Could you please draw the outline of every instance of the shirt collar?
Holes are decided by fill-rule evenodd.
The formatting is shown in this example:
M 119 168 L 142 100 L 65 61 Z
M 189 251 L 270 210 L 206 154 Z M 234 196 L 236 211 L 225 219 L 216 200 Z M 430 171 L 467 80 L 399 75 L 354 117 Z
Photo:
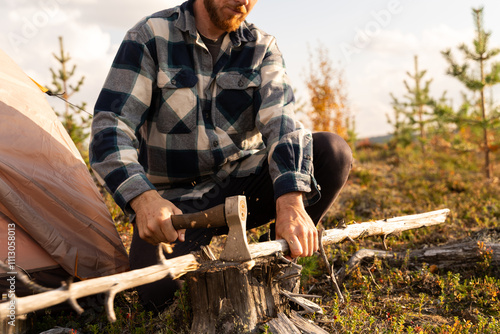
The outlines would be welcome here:
M 239 46 L 243 43 L 256 41 L 256 38 L 250 29 L 248 24 L 245 20 L 239 27 L 236 31 L 230 33 L 230 37 L 235 47 Z
M 195 21 L 193 5 L 195 0 L 189 0 L 180 5 L 180 12 L 175 25 L 178 29 L 182 31 L 187 32 L 196 39 L 197 37 L 197 31 Z M 256 38 L 250 29 L 248 24 L 245 20 L 236 31 L 230 33 L 229 35 L 234 46 L 237 47 L 246 42 L 252 42 L 256 40 Z

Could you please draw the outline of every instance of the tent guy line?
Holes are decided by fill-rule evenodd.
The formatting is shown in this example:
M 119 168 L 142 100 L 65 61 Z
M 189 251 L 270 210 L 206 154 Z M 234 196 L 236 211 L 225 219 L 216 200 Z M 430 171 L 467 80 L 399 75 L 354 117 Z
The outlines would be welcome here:
M 84 109 L 70 102 L 62 96 L 66 93 L 57 94 L 51 91 L 47 88 L 41 85 L 36 81 L 32 78 L 30 76 L 30 78 L 38 87 L 42 92 L 50 96 L 56 97 L 62 100 L 68 104 L 86 113 L 92 117 L 93 117 L 93 115 Z

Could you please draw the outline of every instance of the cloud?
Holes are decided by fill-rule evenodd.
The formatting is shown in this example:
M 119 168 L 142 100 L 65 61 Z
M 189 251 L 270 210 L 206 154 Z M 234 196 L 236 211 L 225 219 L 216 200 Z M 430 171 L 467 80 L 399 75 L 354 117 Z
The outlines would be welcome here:
M 92 95 L 96 97 L 108 71 L 117 48 L 126 31 L 143 17 L 159 10 L 184 2 L 180 0 L 159 1 L 155 0 L 129 1 L 111 0 L 102 1 L 92 0 L 4 0 L 6 5 L 0 14 L 0 28 L 3 32 L 0 36 L 0 47 L 8 54 L 29 74 L 46 84 L 52 79 L 48 68 L 58 66 L 52 54 L 59 52 L 58 36 L 63 36 L 65 51 L 71 55 L 73 64 L 77 64 L 77 72 L 84 73 L 88 79 L 80 95 L 87 99 Z M 90 88 L 91 83 L 97 87 Z
M 359 132 L 361 136 L 369 136 L 383 134 L 391 131 L 391 127 L 386 120 L 386 114 L 392 115 L 390 92 L 401 99 L 407 92 L 402 81 L 406 80 L 413 87 L 413 82 L 406 72 L 414 74 L 414 56 L 418 55 L 419 71 L 426 70 L 424 81 L 432 79 L 431 88 L 431 96 L 439 98 L 444 91 L 448 91 L 448 96 L 456 102 L 460 102 L 460 91 L 464 90 L 459 82 L 446 74 L 447 64 L 440 52 L 447 48 L 453 48 L 463 42 L 472 40 L 473 32 L 472 28 L 467 30 L 455 30 L 444 24 L 440 24 L 417 33 L 405 33 L 400 30 L 384 30 L 358 55 L 354 57 L 348 66 L 346 72 L 350 88 L 349 96 L 357 113 Z
M 75 61 L 86 61 L 93 62 L 103 58 L 109 54 L 111 46 L 111 39 L 110 34 L 105 32 L 97 25 L 91 25 L 83 27 L 78 24 L 72 24 L 68 27 L 71 31 L 67 34 L 72 38 L 68 38 L 65 43 L 68 50 L 73 50 L 71 51 L 75 56 Z
M 85 82 L 80 91 L 71 98 L 72 102 L 77 103 L 84 101 L 88 102 L 88 109 L 92 109 L 122 38 L 124 33 L 131 25 L 122 29 L 121 35 L 113 39 L 112 32 L 101 22 L 112 22 L 112 20 L 104 20 L 100 17 L 105 16 L 107 11 L 113 10 L 111 17 L 117 17 L 115 21 L 118 25 L 121 15 L 115 14 L 124 6 L 115 0 L 100 3 L 97 8 L 98 2 L 93 0 L 49 0 L 31 1 L 18 0 L 8 1 L 6 9 L 1 13 L 0 28 L 4 33 L 0 35 L 0 47 L 21 66 L 26 73 L 42 84 L 50 86 L 52 79 L 49 67 L 57 70 L 59 66 L 52 53 L 59 55 L 59 43 L 58 36 L 63 36 L 65 53 L 71 55 L 70 66 L 77 65 L 73 83 L 85 75 Z M 132 18 L 134 12 L 140 6 L 159 6 L 157 1 L 147 0 L 140 2 L 135 2 L 126 12 Z M 49 102 L 53 105 L 59 106 L 58 100 L 48 97 Z M 136 14 L 135 21 L 141 19 Z M 101 12 L 102 3 L 106 4 Z
M 180 4 L 185 1 L 177 0 L 170 0 L 164 1 L 152 0 L 130 1 L 126 2 L 118 0 L 112 0 L 100 1 L 97 7 L 97 0 L 76 0 L 72 6 L 79 9 L 80 15 L 79 19 L 84 20 L 88 23 L 93 24 L 98 24 L 102 27 L 125 29 L 129 29 L 137 22 L 144 17 L 158 11 Z

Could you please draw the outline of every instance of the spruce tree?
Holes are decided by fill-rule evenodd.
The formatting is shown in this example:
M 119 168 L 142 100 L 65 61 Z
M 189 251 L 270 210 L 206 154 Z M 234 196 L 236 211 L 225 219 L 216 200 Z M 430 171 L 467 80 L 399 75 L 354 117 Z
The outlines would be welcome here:
M 407 147 L 412 143 L 414 135 L 413 134 L 413 128 L 407 119 L 405 110 L 404 103 L 402 102 L 391 93 L 393 112 L 394 110 L 394 115 L 392 118 L 388 115 L 386 115 L 388 123 L 392 125 L 394 129 L 392 135 L 391 141 L 394 146 L 398 146 Z
M 414 75 L 407 71 L 407 75 L 412 79 L 413 85 L 405 80 L 403 81 L 407 92 L 404 96 L 404 100 L 402 102 L 391 93 L 392 101 L 392 105 L 395 113 L 393 122 L 389 121 L 395 128 L 395 139 L 406 145 L 414 133 L 418 133 L 418 138 L 421 145 L 422 152 L 425 152 L 425 145 L 427 138 L 427 132 L 426 128 L 428 123 L 432 122 L 432 109 L 435 104 L 434 100 L 429 95 L 429 89 L 432 79 L 422 82 L 422 80 L 426 73 L 426 70 L 420 71 L 418 65 L 418 56 L 414 55 Z
M 445 91 L 440 98 L 435 101 L 433 107 L 433 112 L 432 123 L 428 130 L 430 132 L 432 132 L 432 135 L 435 139 L 436 135 L 442 143 L 446 143 L 447 147 L 452 145 L 451 141 L 457 125 L 453 120 L 454 118 L 455 112 L 452 106 L 452 102 L 447 98 L 446 94 L 447 92 Z
M 493 58 L 500 53 L 500 48 L 489 48 L 489 40 L 492 33 L 484 31 L 483 22 L 483 8 L 473 9 L 472 10 L 476 35 L 473 41 L 473 49 L 469 48 L 465 43 L 460 45 L 458 48 L 466 59 L 461 65 L 454 58 L 450 49 L 443 51 L 442 53 L 449 65 L 447 73 L 456 78 L 466 86 L 475 96 L 479 95 L 475 103 L 467 104 L 470 107 L 463 111 L 459 116 L 461 122 L 470 124 L 470 126 L 479 128 L 482 133 L 481 144 L 484 155 L 484 170 L 487 178 L 491 178 L 493 167 L 490 155 L 493 146 L 489 141 L 494 140 L 495 130 L 498 130 L 498 112 L 493 108 L 487 108 L 486 103 L 485 92 L 486 88 L 500 83 L 500 62 L 492 62 Z
M 61 96 L 65 101 L 69 101 L 74 94 L 80 91 L 81 86 L 84 84 L 85 77 L 83 75 L 74 85 L 70 83 L 75 75 L 76 65 L 70 66 L 69 62 L 71 59 L 69 53 L 65 53 L 63 41 L 63 37 L 59 36 L 59 41 L 60 49 L 58 54 L 52 53 L 60 66 L 57 70 L 50 68 L 52 75 L 52 85 L 51 94 Z M 87 150 L 84 146 L 85 141 L 89 135 L 88 129 L 91 121 L 91 116 L 82 114 L 82 110 L 85 110 L 86 103 L 83 102 L 79 105 L 72 105 L 65 102 L 65 107 L 63 112 L 56 112 L 68 133 L 84 158 L 86 159 L 87 155 Z

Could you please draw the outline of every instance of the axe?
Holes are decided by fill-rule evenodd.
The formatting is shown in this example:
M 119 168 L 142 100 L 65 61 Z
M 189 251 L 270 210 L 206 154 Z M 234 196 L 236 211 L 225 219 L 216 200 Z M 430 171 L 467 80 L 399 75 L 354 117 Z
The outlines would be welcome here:
M 247 261 L 251 260 L 251 256 L 247 241 L 246 232 L 246 226 L 247 208 L 245 196 L 233 196 L 225 199 L 225 203 L 206 210 L 195 213 L 176 215 L 171 216 L 172 225 L 177 230 L 181 229 L 221 227 L 228 226 L 229 230 L 225 246 L 219 258 L 224 261 Z

